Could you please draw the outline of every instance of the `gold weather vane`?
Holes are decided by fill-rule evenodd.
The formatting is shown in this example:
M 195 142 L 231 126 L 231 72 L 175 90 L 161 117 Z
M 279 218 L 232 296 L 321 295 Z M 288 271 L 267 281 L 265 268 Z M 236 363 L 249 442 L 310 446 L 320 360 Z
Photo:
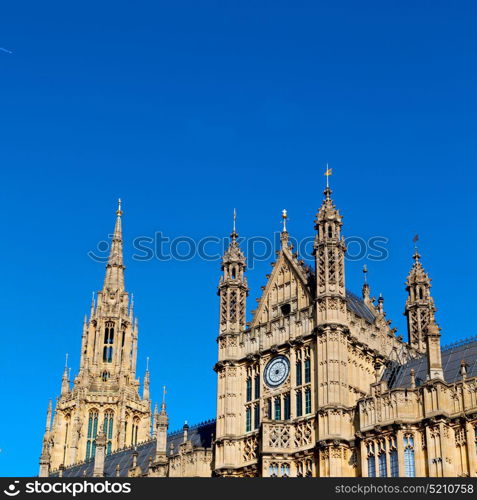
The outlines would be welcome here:
M 326 165 L 326 170 L 324 174 L 326 177 L 326 187 L 329 188 L 329 176 L 333 175 L 332 174 L 332 168 L 329 168 L 328 162 Z
M 165 404 L 165 397 L 167 393 L 165 384 L 163 387 L 163 398 L 162 403 Z
M 237 217 L 236 213 L 236 209 L 234 207 L 233 218 L 233 233 L 237 232 L 236 231 L 236 221 Z
M 120 197 L 118 200 L 118 208 L 116 212 L 117 216 L 121 216 L 123 212 L 122 211 L 122 201 Z
M 364 275 L 364 283 L 367 284 L 367 277 L 368 269 L 366 263 L 364 266 L 363 264 L 363 269 L 362 271 Z

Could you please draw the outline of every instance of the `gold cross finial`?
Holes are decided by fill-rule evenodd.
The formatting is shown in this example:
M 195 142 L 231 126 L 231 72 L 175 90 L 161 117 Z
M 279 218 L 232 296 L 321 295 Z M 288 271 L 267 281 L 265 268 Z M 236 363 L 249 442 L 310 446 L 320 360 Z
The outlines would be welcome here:
M 116 212 L 117 216 L 121 216 L 123 212 L 122 211 L 121 207 L 122 205 L 122 201 L 120 197 L 118 200 L 118 208 Z
M 284 209 L 282 211 L 282 218 L 283 228 L 283 232 L 287 232 L 286 225 L 287 217 L 288 219 L 287 211 L 288 210 Z

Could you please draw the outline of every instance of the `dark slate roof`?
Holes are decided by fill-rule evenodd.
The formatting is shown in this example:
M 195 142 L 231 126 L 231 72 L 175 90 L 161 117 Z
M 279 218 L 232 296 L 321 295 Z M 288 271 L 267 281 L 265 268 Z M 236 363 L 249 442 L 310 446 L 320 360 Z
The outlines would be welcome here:
M 365 320 L 370 323 L 374 323 L 375 317 L 369 308 L 365 305 L 363 300 L 349 290 L 346 290 L 346 298 L 347 308 L 354 313 Z
M 442 354 L 442 363 L 445 381 L 450 383 L 461 380 L 460 369 L 462 360 L 465 360 L 467 364 L 467 377 L 473 377 L 477 376 L 477 339 L 467 339 L 445 347 L 441 350 Z M 415 372 L 416 387 L 422 385 L 426 380 L 428 368 L 427 356 L 423 355 L 418 358 L 413 359 L 402 365 L 395 363 L 389 365 L 383 375 L 382 380 L 387 381 L 390 388 L 410 388 L 410 372 L 413 368 Z
M 193 447 L 197 447 L 210 448 L 211 446 L 216 424 L 215 420 L 211 420 L 189 428 L 188 433 L 188 438 L 192 443 Z M 168 436 L 167 443 L 168 455 L 170 451 L 170 444 L 174 443 L 174 454 L 178 453 L 179 446 L 183 441 L 183 429 L 170 433 Z
M 113 453 L 105 457 L 105 477 L 112 477 L 117 475 L 116 469 L 119 464 L 119 475 L 123 477 L 127 476 L 128 470 L 132 465 L 133 455 L 135 448 L 138 454 L 137 461 L 137 465 L 141 468 L 143 472 L 147 471 L 149 464 L 149 457 L 154 457 L 156 448 L 156 439 L 139 444 L 135 447 L 130 447 Z M 211 420 L 206 422 L 190 427 L 188 431 L 188 437 L 194 447 L 201 447 L 210 448 L 215 430 L 215 420 Z M 94 460 L 91 459 L 80 464 L 68 468 L 64 470 L 63 477 L 89 477 L 93 475 Z M 177 453 L 183 440 L 183 429 L 169 434 L 167 440 L 167 453 L 170 454 L 170 442 L 174 445 L 173 454 Z M 56 472 L 51 475 L 56 478 L 59 472 Z

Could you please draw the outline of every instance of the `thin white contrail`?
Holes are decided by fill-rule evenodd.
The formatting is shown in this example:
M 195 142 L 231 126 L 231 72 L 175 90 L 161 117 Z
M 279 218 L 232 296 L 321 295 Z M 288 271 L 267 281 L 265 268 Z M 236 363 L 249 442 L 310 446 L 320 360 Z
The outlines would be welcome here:
M 9 50 L 2 47 L 0 47 L 0 51 L 2 51 L 9 54 L 13 54 L 13 52 Z

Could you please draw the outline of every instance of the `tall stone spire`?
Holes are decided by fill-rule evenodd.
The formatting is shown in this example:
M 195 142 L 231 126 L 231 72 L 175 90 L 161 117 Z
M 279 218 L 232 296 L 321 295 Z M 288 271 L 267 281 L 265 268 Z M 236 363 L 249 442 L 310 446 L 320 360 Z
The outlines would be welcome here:
M 408 340 L 410 345 L 419 351 L 425 352 L 427 348 L 426 337 L 426 332 L 428 327 L 434 318 L 434 314 L 436 310 L 433 299 L 430 294 L 431 280 L 421 264 L 420 255 L 416 248 L 413 256 L 414 262 L 406 281 L 406 289 L 408 293 L 404 314 L 407 318 L 408 336 Z
M 118 201 L 118 208 L 116 212 L 116 220 L 108 262 L 106 268 L 106 274 L 104 282 L 103 290 L 118 291 L 124 291 L 125 284 L 124 279 L 124 271 L 123 252 L 122 229 L 121 218 L 122 214 L 121 203 L 121 198 Z
M 345 442 L 349 433 L 349 421 L 353 418 L 351 413 L 346 410 L 336 413 L 332 407 L 350 408 L 356 398 L 350 378 L 351 373 L 347 343 L 349 334 L 346 300 L 344 259 L 346 250 L 344 240 L 341 235 L 342 217 L 331 198 L 331 190 L 328 183 L 324 192 L 324 199 L 315 219 L 316 234 L 314 248 L 316 281 L 315 300 L 315 324 L 317 338 L 316 342 L 320 345 L 316 355 L 316 370 L 314 381 L 317 392 L 316 405 L 323 409 L 318 426 L 319 453 L 327 456 L 326 463 L 332 477 L 342 475 L 341 464 L 330 448 L 330 442 L 325 439 L 329 436 L 327 429 L 333 426 L 333 436 Z M 331 352 L 333 363 L 329 362 Z
M 235 360 L 239 354 L 238 339 L 246 325 L 246 298 L 248 294 L 248 288 L 245 276 L 246 262 L 245 257 L 239 246 L 236 225 L 236 213 L 234 209 L 233 229 L 229 246 L 223 255 L 221 268 L 223 273 L 218 286 L 218 294 L 220 298 L 218 349 L 218 362 L 214 368 L 218 374 L 217 399 L 217 425 L 216 429 L 217 463 L 230 463 L 233 451 L 231 446 L 223 446 L 222 436 L 236 436 L 240 425 L 241 410 L 239 390 L 232 389 L 236 383 L 236 377 L 234 373 Z M 185 434 L 188 428 L 184 427 Z
M 220 297 L 220 333 L 239 333 L 244 329 L 246 322 L 246 298 L 248 294 L 248 290 L 247 281 L 244 275 L 246 267 L 245 257 L 238 243 L 238 234 L 236 230 L 236 213 L 234 209 L 234 217 L 233 230 L 230 236 L 231 240 L 228 248 L 224 254 L 221 267 L 223 274 L 220 279 L 218 290 L 218 294 Z
M 160 413 L 157 413 L 157 408 L 155 411 L 155 422 L 156 430 L 155 428 L 156 440 L 156 461 L 162 460 L 166 460 L 167 436 L 167 431 L 169 422 L 167 413 L 166 408 L 165 398 L 166 392 L 166 388 L 164 385 L 163 390 L 163 396 Z
M 52 401 L 50 398 L 47 411 L 45 431 L 43 439 L 42 450 L 40 457 L 40 462 L 39 477 L 48 477 L 50 470 L 50 435 L 51 429 L 52 407 Z
M 53 471 L 61 464 L 67 466 L 82 460 L 93 458 L 98 448 L 96 440 L 99 436 L 100 425 L 104 425 L 105 444 L 101 453 L 109 454 L 122 447 L 132 445 L 150 438 L 151 409 L 150 404 L 150 383 L 148 369 L 145 377 L 143 397 L 139 394 L 140 383 L 136 376 L 136 368 L 138 333 L 137 318 L 133 316 L 128 294 L 124 285 L 124 270 L 121 221 L 122 210 L 119 202 L 109 258 L 107 263 L 103 289 L 97 293 L 91 304 L 90 315 L 83 323 L 79 372 L 70 389 L 69 372 L 67 365 L 63 374 L 61 394 L 57 402 L 55 416 L 50 435 L 50 466 Z
M 315 228 L 317 232 L 314 245 L 316 280 L 317 324 L 324 323 L 329 321 L 338 322 L 342 324 L 346 322 L 346 302 L 344 256 L 346 251 L 344 240 L 341 236 L 342 217 L 331 199 L 331 189 L 327 186 L 324 192 L 325 197 L 315 219 Z
M 149 400 L 150 398 L 150 382 L 149 361 L 149 357 L 147 357 L 147 362 L 144 380 L 143 387 L 143 399 L 145 400 Z
M 66 354 L 66 358 L 64 370 L 62 378 L 61 393 L 61 395 L 66 395 L 70 390 L 69 382 L 68 361 L 68 354 Z

